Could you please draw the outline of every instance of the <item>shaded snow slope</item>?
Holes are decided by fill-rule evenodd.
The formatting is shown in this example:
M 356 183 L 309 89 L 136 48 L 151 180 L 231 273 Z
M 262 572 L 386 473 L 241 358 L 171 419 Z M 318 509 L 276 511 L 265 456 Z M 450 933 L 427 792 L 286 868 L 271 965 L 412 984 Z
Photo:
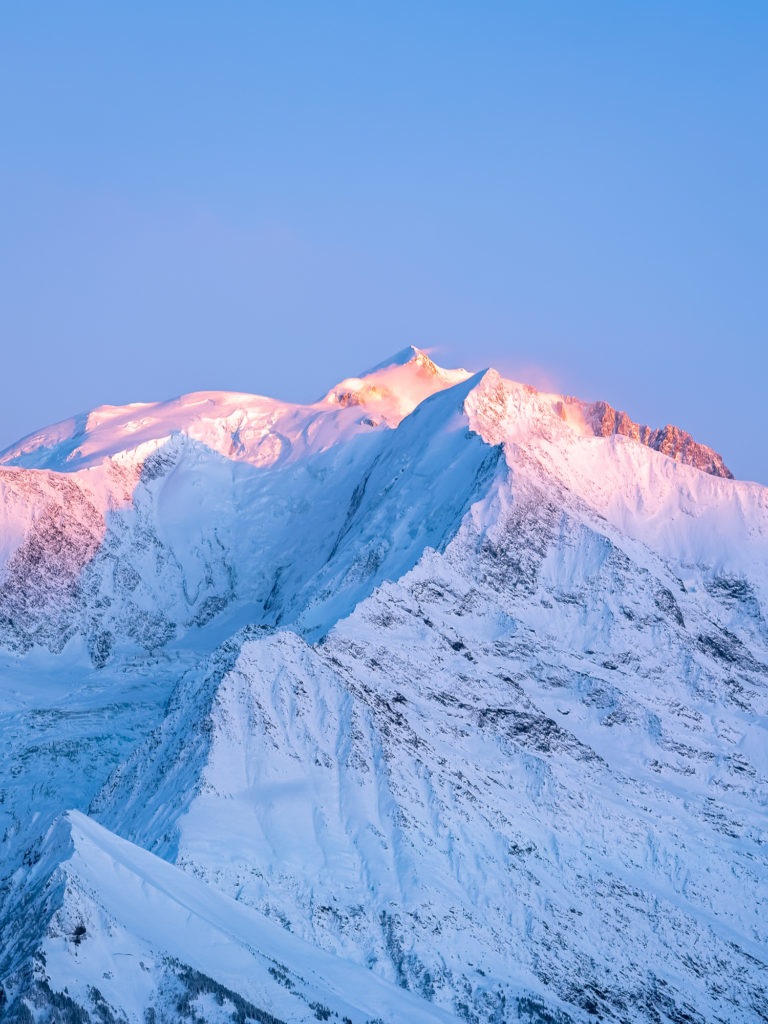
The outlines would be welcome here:
M 224 896 L 185 873 L 112 834 L 78 812 L 70 811 L 52 828 L 37 863 L 27 876 L 27 920 L 15 937 L 19 958 L 5 978 L 5 1015 L 8 1019 L 125 1021 L 142 1024 L 150 1019 L 161 1024 L 189 1021 L 252 1021 L 264 1024 L 303 1024 L 332 1017 L 356 1024 L 371 1022 L 436 1024 L 457 1019 L 405 991 L 388 984 L 363 969 L 315 949 L 247 907 Z

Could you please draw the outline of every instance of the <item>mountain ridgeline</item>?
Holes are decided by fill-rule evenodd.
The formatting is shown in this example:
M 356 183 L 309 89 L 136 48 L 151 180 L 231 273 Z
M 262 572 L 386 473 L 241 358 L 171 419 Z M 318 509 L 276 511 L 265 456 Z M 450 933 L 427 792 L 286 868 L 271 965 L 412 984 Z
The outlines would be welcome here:
M 541 392 L 488 371 L 444 370 L 417 349 L 408 349 L 304 406 L 246 394 L 205 392 L 162 403 L 100 408 L 31 435 L 0 455 L 0 652 L 3 738 L 0 770 L 0 1022 L 34 1022 L 386 1022 L 727 1024 L 768 1020 L 768 488 L 734 480 L 720 455 L 673 426 L 653 431 L 607 405 Z

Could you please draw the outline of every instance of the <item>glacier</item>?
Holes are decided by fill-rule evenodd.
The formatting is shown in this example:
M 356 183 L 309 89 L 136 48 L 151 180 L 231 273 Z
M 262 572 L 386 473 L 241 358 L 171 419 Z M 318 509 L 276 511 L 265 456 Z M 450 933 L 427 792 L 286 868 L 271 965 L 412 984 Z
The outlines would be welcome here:
M 768 1020 L 768 488 L 733 479 L 720 455 L 674 427 L 653 431 L 608 406 L 545 393 L 488 371 L 445 370 L 418 349 L 407 349 L 303 406 L 242 394 L 200 393 L 164 403 L 101 408 L 33 434 L 0 454 L 0 718 L 4 739 L 0 761 L 0 1021 L 351 1021 L 732 1022 Z

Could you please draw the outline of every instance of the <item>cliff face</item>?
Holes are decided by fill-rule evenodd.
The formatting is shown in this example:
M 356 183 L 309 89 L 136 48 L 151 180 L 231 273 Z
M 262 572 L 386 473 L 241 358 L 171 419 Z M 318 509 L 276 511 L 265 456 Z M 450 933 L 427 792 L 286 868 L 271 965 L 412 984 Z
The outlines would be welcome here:
M 633 422 L 625 412 L 617 410 L 603 400 L 583 407 L 586 419 L 597 437 L 606 437 L 616 434 L 629 437 L 681 463 L 692 466 L 707 473 L 732 480 L 734 476 L 724 463 L 722 456 L 711 448 L 694 440 L 690 434 L 673 425 L 655 429 Z

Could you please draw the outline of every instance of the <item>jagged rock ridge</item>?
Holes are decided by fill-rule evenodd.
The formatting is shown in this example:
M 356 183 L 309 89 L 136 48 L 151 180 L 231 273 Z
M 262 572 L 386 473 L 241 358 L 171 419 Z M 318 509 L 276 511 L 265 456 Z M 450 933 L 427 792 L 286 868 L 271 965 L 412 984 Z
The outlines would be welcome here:
M 597 436 L 605 437 L 617 434 L 635 439 L 650 448 L 685 464 L 694 466 L 702 471 L 733 480 L 733 475 L 724 462 L 722 456 L 711 448 L 695 441 L 688 433 L 675 426 L 669 424 L 662 428 L 654 429 L 634 422 L 623 411 L 618 411 L 605 402 L 600 401 L 585 407 L 586 417 Z

